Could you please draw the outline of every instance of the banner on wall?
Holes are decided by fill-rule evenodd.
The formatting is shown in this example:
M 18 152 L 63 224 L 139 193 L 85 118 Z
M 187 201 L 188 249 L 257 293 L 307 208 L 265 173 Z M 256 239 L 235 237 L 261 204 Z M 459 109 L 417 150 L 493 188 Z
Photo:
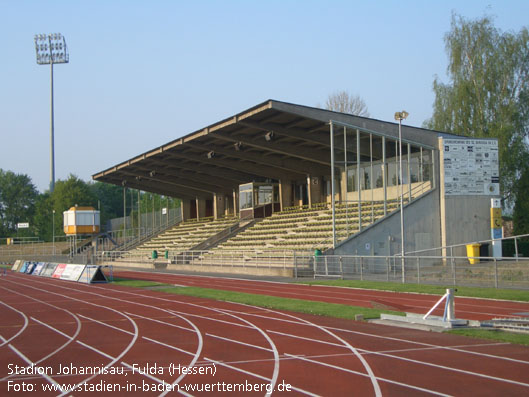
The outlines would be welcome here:
M 446 196 L 455 195 L 471 195 L 496 196 L 500 194 L 499 175 L 499 166 L 498 143 L 496 139 L 443 139 L 444 171 L 444 187 Z

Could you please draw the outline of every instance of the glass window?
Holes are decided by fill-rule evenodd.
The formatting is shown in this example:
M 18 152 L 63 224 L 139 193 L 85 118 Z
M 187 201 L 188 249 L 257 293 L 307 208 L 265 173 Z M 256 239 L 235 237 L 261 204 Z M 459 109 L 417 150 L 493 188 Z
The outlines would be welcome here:
M 248 190 L 250 191 L 246 191 L 240 192 L 239 197 L 240 207 L 241 211 L 243 209 L 251 208 L 253 207 L 252 196 L 252 190 Z
M 258 200 L 257 204 L 260 205 L 271 203 L 272 203 L 273 187 L 271 186 L 259 186 L 258 189 Z

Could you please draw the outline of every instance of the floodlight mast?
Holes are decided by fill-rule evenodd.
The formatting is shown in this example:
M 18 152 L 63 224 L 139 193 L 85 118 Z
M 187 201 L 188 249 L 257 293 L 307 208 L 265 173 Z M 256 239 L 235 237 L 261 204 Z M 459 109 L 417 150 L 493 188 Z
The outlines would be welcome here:
M 69 61 L 69 55 L 64 36 L 59 33 L 55 33 L 53 34 L 39 34 L 34 36 L 37 64 L 41 65 L 50 64 L 50 121 L 50 192 L 53 192 L 55 183 L 54 147 L 54 111 L 53 78 L 53 64 L 68 63 Z

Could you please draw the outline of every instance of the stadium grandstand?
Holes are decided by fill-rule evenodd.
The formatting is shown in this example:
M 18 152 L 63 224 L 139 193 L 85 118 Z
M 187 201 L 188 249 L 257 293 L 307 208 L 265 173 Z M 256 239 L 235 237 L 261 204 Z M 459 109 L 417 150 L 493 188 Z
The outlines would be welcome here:
M 278 251 L 283 262 L 298 252 L 343 255 L 393 255 L 402 251 L 409 252 L 490 238 L 490 199 L 499 197 L 498 148 L 496 139 L 475 139 L 384 121 L 273 100 L 268 100 L 251 108 L 137 156 L 94 175 L 93 180 L 181 199 L 180 223 L 161 230 L 151 238 L 138 238 L 136 243 L 127 247 L 131 258 L 152 258 L 153 251 L 164 252 L 168 262 L 184 253 L 200 252 L 200 263 L 214 265 L 224 253 L 232 253 L 232 263 L 248 260 L 248 253 L 252 252 L 251 261 Z

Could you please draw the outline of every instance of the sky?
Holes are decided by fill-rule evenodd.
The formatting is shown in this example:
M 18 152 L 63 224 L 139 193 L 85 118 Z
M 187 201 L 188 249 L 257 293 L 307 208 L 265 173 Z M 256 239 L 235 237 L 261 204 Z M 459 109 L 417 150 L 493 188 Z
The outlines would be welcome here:
M 34 34 L 62 33 L 69 47 L 70 63 L 54 66 L 55 158 L 56 179 L 66 179 L 71 173 L 88 182 L 96 173 L 270 99 L 310 106 L 324 105 L 328 95 L 343 89 L 364 99 L 372 118 L 392 121 L 395 111 L 406 110 L 410 115 L 405 123 L 418 127 L 431 116 L 433 100 L 432 84 L 436 76 L 448 83 L 444 35 L 449 31 L 452 12 L 473 20 L 488 14 L 500 30 L 517 32 L 528 24 L 529 0 L 484 1 L 480 0 L 429 1 L 425 0 L 378 1 L 290 0 L 247 1 L 82 0 L 0 0 L 0 168 L 29 176 L 41 193 L 50 187 L 50 66 L 36 64 Z

